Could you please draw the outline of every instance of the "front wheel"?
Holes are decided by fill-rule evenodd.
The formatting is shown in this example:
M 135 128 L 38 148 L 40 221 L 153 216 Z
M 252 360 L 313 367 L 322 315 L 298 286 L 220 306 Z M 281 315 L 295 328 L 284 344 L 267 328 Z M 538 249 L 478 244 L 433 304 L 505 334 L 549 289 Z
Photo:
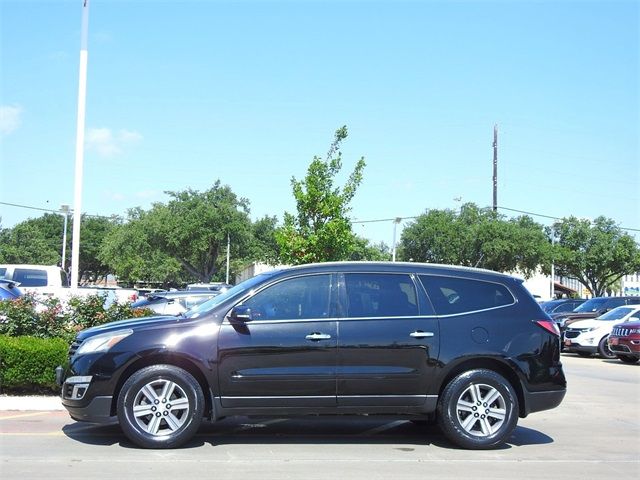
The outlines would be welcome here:
M 606 359 L 613 359 L 617 358 L 616 354 L 611 351 L 608 344 L 608 335 L 607 335 L 600 340 L 598 347 L 598 352 L 600 356 Z
M 514 389 L 506 379 L 494 371 L 483 369 L 464 372 L 449 382 L 445 388 L 438 404 L 438 422 L 445 436 L 454 443 L 464 448 L 473 449 L 487 449 L 495 447 L 507 440 L 516 427 L 518 416 L 518 401 Z
M 639 362 L 640 361 L 640 357 L 636 357 L 629 355 L 618 355 L 617 358 L 621 360 L 623 362 L 629 364 L 634 364 Z
M 193 376 L 183 369 L 170 365 L 155 365 L 138 370 L 125 382 L 118 398 L 118 417 L 121 428 L 127 437 L 136 444 L 144 448 L 173 448 L 183 444 L 195 435 L 202 420 L 204 408 L 204 396 L 200 386 Z

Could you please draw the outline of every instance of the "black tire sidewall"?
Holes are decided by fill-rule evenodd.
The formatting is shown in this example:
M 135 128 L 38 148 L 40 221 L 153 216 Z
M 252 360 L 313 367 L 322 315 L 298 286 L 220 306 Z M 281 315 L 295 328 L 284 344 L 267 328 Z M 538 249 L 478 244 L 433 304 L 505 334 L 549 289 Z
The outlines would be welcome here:
M 204 408 L 204 397 L 200 386 L 193 376 L 183 369 L 170 365 L 154 365 L 139 370 L 129 377 L 123 386 L 118 397 L 117 409 L 120 426 L 127 437 L 136 444 L 144 448 L 173 448 L 181 445 L 193 437 L 201 424 Z M 133 414 L 133 403 L 137 394 L 143 386 L 155 380 L 170 380 L 180 386 L 184 391 L 189 401 L 189 418 L 177 431 L 169 435 L 155 436 L 149 434 L 140 428 Z
M 469 449 L 488 449 L 493 448 L 507 440 L 517 425 L 518 415 L 518 399 L 512 386 L 505 378 L 491 370 L 479 369 L 462 373 L 450 381 L 445 388 L 438 404 L 438 422 L 443 432 L 447 438 L 458 446 Z M 504 398 L 506 406 L 505 420 L 501 428 L 493 434 L 485 437 L 479 437 L 466 432 L 458 420 L 457 411 L 457 404 L 458 400 L 465 390 L 472 384 L 485 384 L 497 389 Z
M 609 349 L 607 344 L 608 340 L 608 335 L 601 339 L 598 345 L 598 352 L 601 357 L 607 359 L 613 359 L 617 358 L 616 354 L 614 353 Z

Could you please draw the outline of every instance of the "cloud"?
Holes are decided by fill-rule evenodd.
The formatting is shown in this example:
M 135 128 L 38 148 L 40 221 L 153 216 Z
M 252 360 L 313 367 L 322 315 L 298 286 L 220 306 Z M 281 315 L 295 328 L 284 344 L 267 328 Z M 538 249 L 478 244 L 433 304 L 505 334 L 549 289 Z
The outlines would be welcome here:
M 0 135 L 9 135 L 21 125 L 21 118 L 23 110 L 21 106 L 17 105 L 2 105 L 0 108 Z
M 139 191 L 135 193 L 135 197 L 142 199 L 148 199 L 153 198 L 159 195 L 161 192 L 157 190 L 145 190 L 143 191 Z
M 135 131 L 126 130 L 122 129 L 116 132 L 108 128 L 88 128 L 85 141 L 87 149 L 94 152 L 103 157 L 111 157 L 119 155 L 123 153 L 124 149 L 142 140 L 143 136 L 139 133 Z

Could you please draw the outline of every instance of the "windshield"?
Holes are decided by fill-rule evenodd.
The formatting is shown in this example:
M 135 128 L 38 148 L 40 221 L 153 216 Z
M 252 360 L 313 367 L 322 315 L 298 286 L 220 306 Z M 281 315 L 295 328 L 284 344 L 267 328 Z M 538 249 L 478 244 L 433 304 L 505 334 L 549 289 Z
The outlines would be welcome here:
M 599 320 L 608 320 L 610 321 L 615 320 L 619 320 L 631 313 L 636 309 L 628 307 L 618 307 L 604 314 L 597 318 Z
M 246 280 L 224 292 L 197 306 L 184 313 L 185 318 L 196 318 L 218 306 L 230 298 L 237 296 L 241 296 L 246 292 L 250 291 L 255 286 L 263 282 L 267 278 L 273 275 L 276 271 L 271 271 L 269 272 L 263 273 Z
M 583 313 L 594 312 L 600 309 L 600 307 L 608 300 L 605 298 L 594 298 L 589 300 L 582 304 L 573 311 L 579 313 Z
M 554 301 L 547 301 L 549 302 L 545 302 L 540 305 L 542 308 L 544 312 L 548 313 L 552 312 L 555 307 L 561 303 L 562 302 Z

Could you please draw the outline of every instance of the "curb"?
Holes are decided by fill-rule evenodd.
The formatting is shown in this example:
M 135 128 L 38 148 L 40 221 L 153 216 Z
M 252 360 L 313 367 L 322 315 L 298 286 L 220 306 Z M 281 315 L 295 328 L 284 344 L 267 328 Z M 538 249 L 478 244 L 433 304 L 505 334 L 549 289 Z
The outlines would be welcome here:
M 54 411 L 65 410 L 61 403 L 61 400 L 59 396 L 18 396 L 0 395 L 0 411 Z

